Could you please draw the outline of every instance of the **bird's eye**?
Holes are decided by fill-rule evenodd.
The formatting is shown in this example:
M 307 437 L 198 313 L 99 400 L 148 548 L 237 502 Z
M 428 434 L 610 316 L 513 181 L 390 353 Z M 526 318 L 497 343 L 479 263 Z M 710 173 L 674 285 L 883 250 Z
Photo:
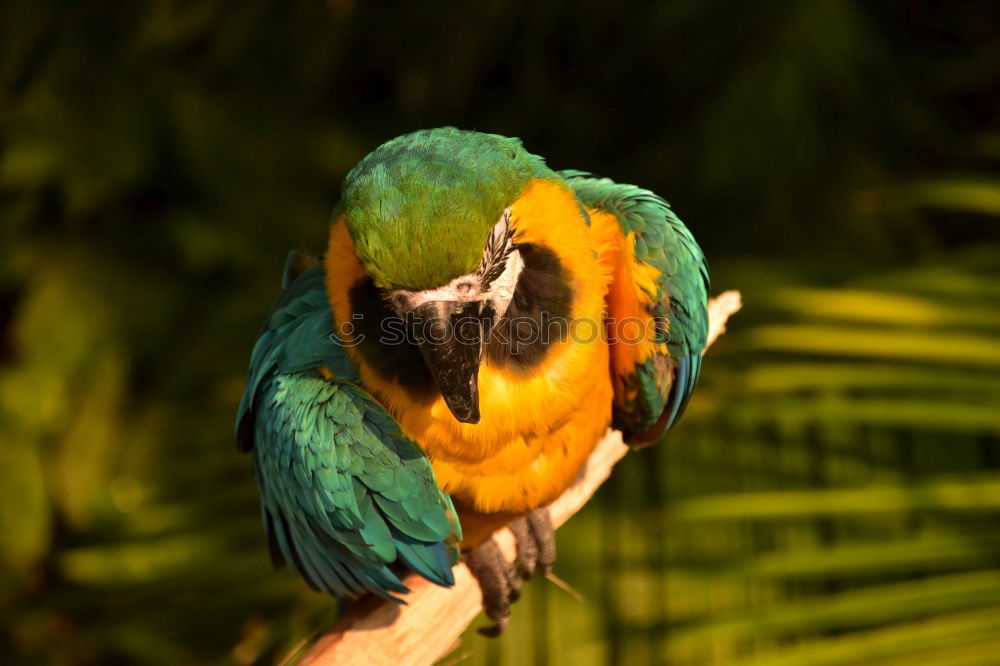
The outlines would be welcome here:
M 473 286 L 471 282 L 465 281 L 457 284 L 455 289 L 461 294 L 467 294 L 473 290 Z

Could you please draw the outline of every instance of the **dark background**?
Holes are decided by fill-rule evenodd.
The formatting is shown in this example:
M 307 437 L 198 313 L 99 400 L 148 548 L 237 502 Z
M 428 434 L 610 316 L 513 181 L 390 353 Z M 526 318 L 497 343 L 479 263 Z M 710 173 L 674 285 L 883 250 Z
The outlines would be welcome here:
M 321 250 L 343 176 L 365 153 L 399 133 L 446 124 L 519 137 L 554 168 L 577 168 L 648 187 L 670 200 L 709 256 L 715 289 L 742 289 L 747 306 L 706 360 L 701 389 L 667 445 L 628 458 L 587 509 L 561 531 L 558 573 L 586 597 L 580 604 L 548 583 L 534 583 L 499 642 L 468 635 L 460 651 L 472 663 L 987 663 L 1000 649 L 1000 375 L 1000 31 L 1000 9 L 992 2 L 703 1 L 642 4 L 514 2 L 453 3 L 149 1 L 131 2 L 7 2 L 0 5 L 0 650 L 4 664 L 273 663 L 332 621 L 336 605 L 268 565 L 248 458 L 235 452 L 231 429 L 250 350 L 290 247 Z

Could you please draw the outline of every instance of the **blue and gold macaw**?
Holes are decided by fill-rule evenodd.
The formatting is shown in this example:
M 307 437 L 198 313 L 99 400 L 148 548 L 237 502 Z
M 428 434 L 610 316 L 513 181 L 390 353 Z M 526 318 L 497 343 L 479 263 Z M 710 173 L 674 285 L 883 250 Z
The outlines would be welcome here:
M 544 507 L 567 489 L 609 426 L 620 429 L 633 446 L 657 442 L 681 415 L 698 379 L 707 331 L 708 268 L 696 241 L 663 199 L 649 191 L 576 171 L 553 172 L 516 139 L 443 127 L 398 137 L 371 152 L 347 175 L 322 266 L 292 255 L 278 300 L 252 353 L 248 382 L 236 421 L 241 448 L 252 452 L 265 529 L 275 563 L 290 562 L 312 587 L 343 598 L 370 592 L 392 600 L 407 592 L 400 575 L 408 569 L 440 585 L 453 584 L 452 567 L 463 552 L 483 589 L 485 609 L 501 631 L 520 583 L 519 573 L 502 559 L 490 535 L 508 523 L 517 534 L 522 570 L 549 569 L 554 558 L 554 537 Z

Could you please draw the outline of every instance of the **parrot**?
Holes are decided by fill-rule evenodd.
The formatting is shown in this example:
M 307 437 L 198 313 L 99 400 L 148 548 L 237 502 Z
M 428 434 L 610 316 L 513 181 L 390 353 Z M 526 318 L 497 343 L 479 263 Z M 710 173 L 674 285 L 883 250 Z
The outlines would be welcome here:
M 554 530 L 546 507 L 570 487 L 609 428 L 620 430 L 626 443 L 637 449 L 659 442 L 683 413 L 698 380 L 708 329 L 709 274 L 703 251 L 666 201 L 651 191 L 575 170 L 553 171 L 516 138 L 448 127 L 405 133 L 370 152 L 347 175 L 331 219 L 325 254 L 319 259 L 294 250 L 287 259 L 281 291 L 252 350 L 247 380 L 235 422 L 238 448 L 251 453 L 266 538 L 274 566 L 291 565 L 310 587 L 348 601 L 369 594 L 405 604 L 405 576 L 412 572 L 442 587 L 454 585 L 453 567 L 463 558 L 481 587 L 485 614 L 495 624 L 480 631 L 493 637 L 504 630 L 524 579 L 539 571 L 550 574 L 555 558 Z M 515 533 L 518 559 L 509 564 L 491 535 L 506 525 Z

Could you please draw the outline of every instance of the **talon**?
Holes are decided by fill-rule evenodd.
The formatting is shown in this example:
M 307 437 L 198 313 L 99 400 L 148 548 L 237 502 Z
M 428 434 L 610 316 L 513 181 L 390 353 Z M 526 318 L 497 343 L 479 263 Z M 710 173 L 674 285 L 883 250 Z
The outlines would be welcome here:
M 526 518 L 534 537 L 537 553 L 537 565 L 544 575 L 550 573 L 556 558 L 556 549 L 555 532 L 547 507 L 535 511 Z
M 505 631 L 509 618 L 504 618 L 500 620 L 496 620 L 494 625 L 485 627 L 481 627 L 477 629 L 477 633 L 488 638 L 497 638 Z
M 537 569 L 541 570 L 544 575 L 550 573 L 556 557 L 555 534 L 547 508 L 537 510 L 525 517 L 511 522 L 509 527 L 514 534 L 517 546 L 517 563 L 525 579 L 530 579 Z
M 517 553 L 514 564 L 507 562 L 494 539 L 489 539 L 466 555 L 466 560 L 471 572 L 479 583 L 483 598 L 483 607 L 488 618 L 494 622 L 493 626 L 479 628 L 477 633 L 490 638 L 501 635 L 509 622 L 511 604 L 520 599 L 522 578 L 528 580 L 537 570 L 547 575 L 551 572 L 556 557 L 555 534 L 547 508 L 537 510 L 525 517 L 513 521 L 508 525 L 515 537 Z
M 495 624 L 491 627 L 480 628 L 479 633 L 488 637 L 497 637 L 505 630 L 510 614 L 510 605 L 520 597 L 520 577 L 515 567 L 507 561 L 494 540 L 490 538 L 467 555 L 467 563 L 471 572 L 479 583 L 482 594 L 485 613 Z
M 521 518 L 513 521 L 508 525 L 515 537 L 516 549 L 516 561 L 519 566 L 524 579 L 530 579 L 533 575 L 538 557 L 538 548 L 529 525 L 527 518 Z

